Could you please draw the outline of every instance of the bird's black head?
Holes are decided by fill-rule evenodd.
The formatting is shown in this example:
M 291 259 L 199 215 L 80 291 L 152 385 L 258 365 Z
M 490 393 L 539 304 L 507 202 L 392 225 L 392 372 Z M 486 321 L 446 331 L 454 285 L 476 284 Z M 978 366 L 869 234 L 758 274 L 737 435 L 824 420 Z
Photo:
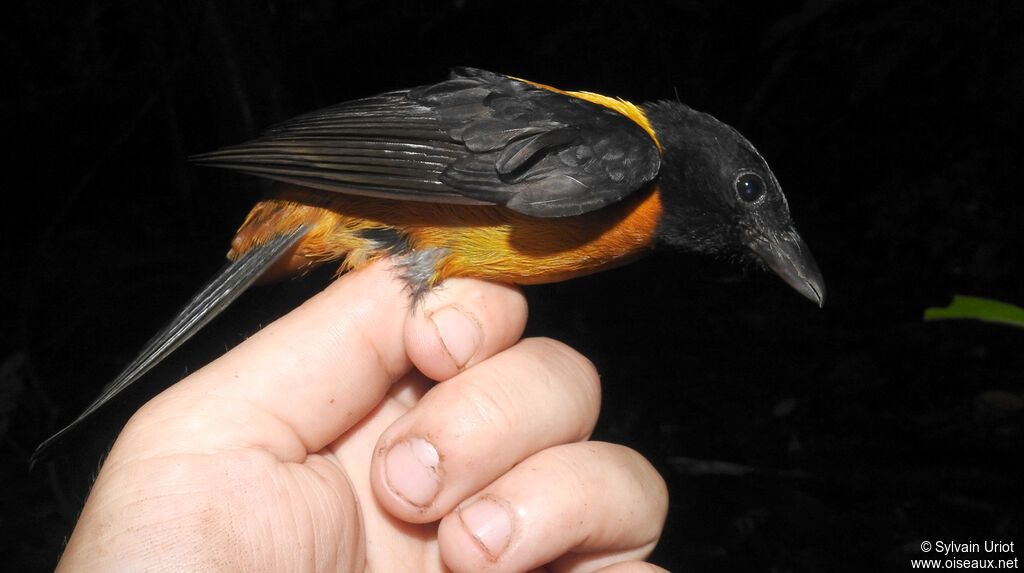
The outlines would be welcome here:
M 657 241 L 669 246 L 707 254 L 739 254 L 755 258 L 771 269 L 804 296 L 821 305 L 824 300 L 824 283 L 817 265 L 793 224 L 786 199 L 773 173 L 753 145 L 734 129 L 707 114 L 693 110 L 677 102 L 664 101 L 645 105 L 644 110 L 659 140 L 663 157 L 659 180 L 663 212 L 656 234 Z

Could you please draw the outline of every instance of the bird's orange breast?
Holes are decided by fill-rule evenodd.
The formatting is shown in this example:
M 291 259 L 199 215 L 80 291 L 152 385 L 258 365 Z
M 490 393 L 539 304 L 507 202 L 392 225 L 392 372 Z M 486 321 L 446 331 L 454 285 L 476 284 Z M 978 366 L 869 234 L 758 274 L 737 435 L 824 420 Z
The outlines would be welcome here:
M 623 264 L 648 251 L 662 208 L 656 187 L 652 186 L 608 207 L 578 216 L 557 218 L 530 217 L 499 206 L 458 205 L 382 199 L 313 190 L 291 185 L 278 185 L 274 198 L 262 201 L 254 207 L 234 238 L 228 257 L 234 259 L 272 237 L 306 223 L 312 229 L 291 254 L 270 272 L 273 279 L 301 272 L 323 262 L 341 260 L 341 272 L 356 268 L 404 248 L 404 252 L 423 252 L 429 249 L 437 257 L 427 287 L 450 277 L 467 277 L 520 284 L 536 284 L 563 280 Z

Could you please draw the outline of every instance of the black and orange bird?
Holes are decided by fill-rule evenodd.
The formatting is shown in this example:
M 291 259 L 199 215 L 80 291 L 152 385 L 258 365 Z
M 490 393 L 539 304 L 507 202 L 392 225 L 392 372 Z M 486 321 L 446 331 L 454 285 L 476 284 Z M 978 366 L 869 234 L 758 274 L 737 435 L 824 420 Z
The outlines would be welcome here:
M 233 239 L 226 266 L 172 320 L 76 420 L 40 446 L 37 456 L 158 363 L 260 278 L 289 276 L 330 261 L 340 262 L 340 273 L 388 256 L 395 261 L 415 297 L 449 277 L 469 277 L 522 285 L 559 281 L 621 265 L 661 246 L 708 254 L 740 254 L 765 265 L 800 293 L 821 306 L 825 297 L 821 274 L 794 225 L 778 181 L 754 146 L 732 127 L 673 100 L 638 105 L 590 92 L 572 92 L 477 69 L 461 68 L 439 83 L 341 103 L 279 124 L 254 141 L 191 158 L 199 164 L 226 168 L 278 181 L 270 196 L 255 205 Z

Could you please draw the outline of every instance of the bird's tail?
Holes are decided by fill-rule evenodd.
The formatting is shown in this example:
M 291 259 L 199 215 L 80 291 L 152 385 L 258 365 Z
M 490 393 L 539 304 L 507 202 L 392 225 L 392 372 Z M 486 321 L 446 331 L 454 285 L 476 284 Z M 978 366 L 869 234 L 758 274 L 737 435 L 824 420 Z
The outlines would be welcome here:
M 75 420 L 39 445 L 32 457 L 32 464 L 49 457 L 53 447 L 105 404 L 141 378 L 152 368 L 163 360 L 225 309 L 256 281 L 262 274 L 294 246 L 310 229 L 306 226 L 301 226 L 289 233 L 276 236 L 264 244 L 253 248 L 237 259 L 224 266 L 188 303 L 184 308 L 147 343 L 132 362 L 125 368 Z

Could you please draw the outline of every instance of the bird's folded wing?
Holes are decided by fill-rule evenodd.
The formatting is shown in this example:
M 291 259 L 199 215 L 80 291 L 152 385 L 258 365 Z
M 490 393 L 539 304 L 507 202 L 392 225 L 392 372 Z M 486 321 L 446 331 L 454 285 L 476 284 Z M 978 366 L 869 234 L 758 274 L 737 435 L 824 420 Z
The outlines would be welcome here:
M 264 136 L 248 143 L 193 157 L 193 161 L 314 188 L 395 199 L 468 204 L 499 204 L 529 215 L 549 217 L 576 215 L 606 206 L 641 188 L 656 177 L 661 162 L 657 144 L 645 130 L 623 114 L 602 105 L 505 76 L 474 69 L 460 69 L 448 81 L 343 103 L 295 118 L 271 128 Z

